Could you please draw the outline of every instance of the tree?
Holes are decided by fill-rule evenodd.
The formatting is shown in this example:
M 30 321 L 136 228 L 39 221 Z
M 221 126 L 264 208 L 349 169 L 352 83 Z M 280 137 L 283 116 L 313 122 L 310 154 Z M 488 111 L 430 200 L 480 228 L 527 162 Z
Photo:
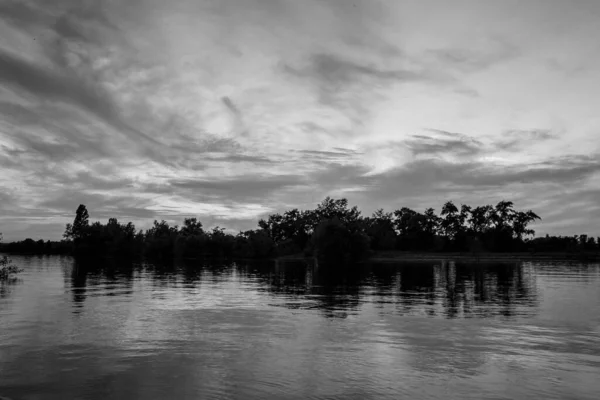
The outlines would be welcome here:
M 397 238 L 392 219 L 392 213 L 386 213 L 381 209 L 377 209 L 370 218 L 365 218 L 364 222 L 366 234 L 369 236 L 372 249 L 377 250 L 390 250 L 395 247 Z
M 362 232 L 350 230 L 339 218 L 334 217 L 320 222 L 316 228 L 311 239 L 316 256 L 318 259 L 327 263 L 337 263 L 360 259 L 369 253 L 369 237 Z
M 194 236 L 203 234 L 204 232 L 202 228 L 202 223 L 195 218 L 184 218 L 184 224 L 181 228 L 180 233 L 184 236 Z
M 67 239 L 75 240 L 81 238 L 85 235 L 86 231 L 89 226 L 89 215 L 85 205 L 80 204 L 76 211 L 76 215 L 73 224 L 67 224 L 66 227 L 65 232 L 63 236 Z
M 442 218 L 440 225 L 445 236 L 446 236 L 450 239 L 454 239 L 459 229 L 460 223 L 460 218 L 458 213 L 458 209 L 451 200 L 444 204 L 441 211 Z
M 346 225 L 349 228 L 355 228 L 355 224 L 360 220 L 361 214 L 356 205 L 350 209 L 348 207 L 348 200 L 344 198 L 336 200 L 330 197 L 326 197 L 317 207 L 314 213 L 316 217 L 316 221 L 311 221 L 315 224 L 312 229 L 316 228 L 316 225 L 322 221 L 337 218 L 341 223 Z
M 492 218 L 493 222 L 498 230 L 510 225 L 515 214 L 513 207 L 513 202 L 509 201 L 501 200 L 495 207 L 495 212 Z
M 536 220 L 542 220 L 537 214 L 530 210 L 526 212 L 515 212 L 512 225 L 514 237 L 519 240 L 523 240 L 523 236 L 534 235 L 536 231 L 527 228 L 528 225 Z
M 488 205 L 484 206 L 478 206 L 471 210 L 469 220 L 468 218 L 468 223 L 470 227 L 470 231 L 476 235 L 481 235 L 486 232 L 489 228 L 491 223 L 491 214 L 493 210 L 492 206 Z
M 435 210 L 432 208 L 427 208 L 424 214 L 425 219 L 424 223 L 424 227 L 423 227 L 425 231 L 429 236 L 433 237 L 438 234 L 440 221 L 441 219 L 435 214 Z
M 311 212 L 303 212 L 295 208 L 282 214 L 273 214 L 269 216 L 267 220 L 261 219 L 258 224 L 261 229 L 276 243 L 280 243 L 288 241 L 293 243 L 299 252 L 306 246 L 313 226 L 312 216 Z

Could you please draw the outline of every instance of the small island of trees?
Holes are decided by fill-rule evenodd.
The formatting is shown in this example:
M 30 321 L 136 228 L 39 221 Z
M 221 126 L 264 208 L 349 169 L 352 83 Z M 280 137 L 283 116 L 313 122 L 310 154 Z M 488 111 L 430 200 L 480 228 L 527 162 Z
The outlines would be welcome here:
M 13 253 L 46 254 L 69 254 L 93 257 L 108 256 L 141 257 L 164 259 L 213 257 L 264 258 L 295 255 L 313 257 L 326 260 L 360 260 L 381 252 L 453 253 L 579 252 L 599 250 L 600 240 L 586 235 L 572 236 L 548 236 L 536 238 L 530 225 L 541 218 L 531 210 L 515 211 L 513 202 L 504 200 L 492 205 L 472 207 L 468 205 L 457 206 L 451 201 L 444 204 L 439 215 L 431 207 L 420 213 L 405 206 L 390 213 L 380 209 L 368 217 L 363 216 L 356 206 L 349 207 L 347 199 L 335 199 L 327 197 L 313 210 L 292 209 L 283 213 L 272 214 L 258 222 L 258 228 L 233 235 L 218 227 L 207 230 L 197 218 L 185 218 L 182 226 L 171 226 L 165 220 L 154 221 L 152 227 L 146 230 L 137 230 L 131 221 L 124 224 L 111 217 L 105 225 L 100 222 L 90 223 L 88 210 L 84 204 L 77 208 L 73 223 L 67 224 L 62 242 L 27 240 L 5 244 L 2 250 Z

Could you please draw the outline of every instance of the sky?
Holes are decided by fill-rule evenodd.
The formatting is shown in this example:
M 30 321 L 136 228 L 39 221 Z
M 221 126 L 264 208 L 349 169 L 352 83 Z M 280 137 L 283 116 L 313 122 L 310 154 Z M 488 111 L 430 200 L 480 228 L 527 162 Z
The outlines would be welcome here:
M 312 209 L 325 197 L 345 198 L 368 215 L 379 207 L 391 211 L 405 206 L 420 211 L 432 206 L 438 213 L 445 201 L 474 205 L 495 204 L 504 199 L 514 201 L 516 210 L 533 210 L 543 218 L 533 226 L 538 235 L 600 234 L 600 41 L 600 2 L 544 0 L 513 1 L 289 0 L 34 0 L 0 0 L 0 230 L 7 241 L 27 238 L 59 240 L 79 204 L 86 204 L 92 221 L 114 217 L 146 230 L 155 219 L 181 224 L 185 217 L 198 217 L 206 227 L 219 226 L 235 231 L 255 228 L 260 217 L 292 208 Z

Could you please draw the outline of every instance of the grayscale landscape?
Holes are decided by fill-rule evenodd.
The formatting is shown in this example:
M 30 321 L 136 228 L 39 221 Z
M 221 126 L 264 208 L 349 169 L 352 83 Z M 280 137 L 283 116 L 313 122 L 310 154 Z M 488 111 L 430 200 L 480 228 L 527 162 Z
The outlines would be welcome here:
M 0 400 L 209 399 L 600 399 L 600 56 L 600 1 L 590 0 L 422 0 L 0 0 Z

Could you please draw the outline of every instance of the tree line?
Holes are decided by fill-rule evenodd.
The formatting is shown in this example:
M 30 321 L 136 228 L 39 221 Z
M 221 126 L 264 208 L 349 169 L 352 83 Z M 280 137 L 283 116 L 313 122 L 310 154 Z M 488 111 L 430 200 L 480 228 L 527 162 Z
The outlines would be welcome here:
M 347 200 L 327 197 L 315 209 L 303 210 L 295 208 L 282 213 L 275 213 L 259 221 L 257 229 L 231 234 L 220 228 L 205 229 L 197 218 L 185 218 L 182 226 L 170 225 L 165 220 L 157 221 L 147 230 L 137 230 L 131 222 L 124 224 L 111 217 L 106 224 L 99 222 L 90 223 L 88 210 L 84 204 L 76 209 L 74 222 L 67 224 L 62 242 L 24 240 L 5 245 L 3 250 L 16 253 L 59 254 L 67 253 L 92 256 L 143 256 L 153 258 L 196 258 L 208 256 L 249 258 L 263 258 L 296 254 L 326 258 L 357 260 L 375 251 L 452 252 L 553 252 L 596 251 L 600 249 L 600 240 L 586 235 L 563 237 L 550 236 L 535 238 L 530 225 L 541 218 L 531 210 L 523 211 L 515 210 L 513 202 L 502 200 L 498 204 L 473 207 L 466 205 L 457 206 L 451 201 L 444 204 L 438 216 L 432 207 L 420 212 L 405 207 L 389 212 L 379 209 L 370 216 L 363 216 L 356 206 L 350 207 Z

